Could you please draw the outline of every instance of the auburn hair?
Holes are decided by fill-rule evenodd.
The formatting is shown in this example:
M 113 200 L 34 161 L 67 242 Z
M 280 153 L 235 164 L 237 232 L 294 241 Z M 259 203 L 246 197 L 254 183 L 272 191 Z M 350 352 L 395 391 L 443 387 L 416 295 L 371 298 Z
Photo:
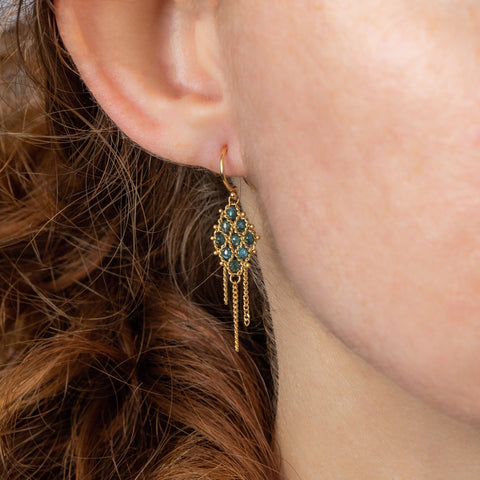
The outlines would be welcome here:
M 258 265 L 252 264 L 251 288 L 252 326 L 240 336 L 240 353 L 234 352 L 231 313 L 222 300 L 222 280 L 210 239 L 219 209 L 228 196 L 219 177 L 204 169 L 180 166 L 150 155 L 124 135 L 101 109 L 80 78 L 58 34 L 51 0 L 23 1 L 18 0 L 0 8 L 2 23 L 0 41 L 0 479 L 41 479 L 98 480 L 117 479 L 212 479 L 275 480 L 280 476 L 273 432 L 277 393 L 275 351 L 268 306 Z

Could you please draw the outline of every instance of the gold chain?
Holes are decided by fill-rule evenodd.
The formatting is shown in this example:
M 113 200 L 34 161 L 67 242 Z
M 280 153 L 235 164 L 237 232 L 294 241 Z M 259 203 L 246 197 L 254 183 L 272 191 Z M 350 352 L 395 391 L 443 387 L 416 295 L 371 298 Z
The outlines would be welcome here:
M 225 265 L 223 268 L 223 286 L 224 300 L 224 304 L 227 305 L 228 305 L 228 275 L 227 268 Z
M 244 324 L 247 328 L 248 327 L 250 323 L 250 319 L 249 298 L 248 275 L 248 267 L 246 267 L 243 276 L 243 306 Z
M 238 283 L 232 281 L 232 289 L 233 309 L 234 325 L 235 347 L 235 351 L 239 353 L 239 338 L 238 340 L 239 332 L 238 323 L 239 319 L 238 296 Z

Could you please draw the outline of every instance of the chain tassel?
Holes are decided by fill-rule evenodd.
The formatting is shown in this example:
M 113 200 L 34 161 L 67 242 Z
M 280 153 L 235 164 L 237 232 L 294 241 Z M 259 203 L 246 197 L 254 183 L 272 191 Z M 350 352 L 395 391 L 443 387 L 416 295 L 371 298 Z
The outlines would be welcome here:
M 233 317 L 234 321 L 234 337 L 235 351 L 239 353 L 239 329 L 238 325 L 239 323 L 238 290 L 238 282 L 232 282 Z
M 247 266 L 243 275 L 243 321 L 245 326 L 248 327 L 250 324 L 250 316 L 249 301 L 248 278 L 248 266 Z
M 223 286 L 224 300 L 224 304 L 227 305 L 228 305 L 228 271 L 226 266 L 224 266 L 223 269 Z

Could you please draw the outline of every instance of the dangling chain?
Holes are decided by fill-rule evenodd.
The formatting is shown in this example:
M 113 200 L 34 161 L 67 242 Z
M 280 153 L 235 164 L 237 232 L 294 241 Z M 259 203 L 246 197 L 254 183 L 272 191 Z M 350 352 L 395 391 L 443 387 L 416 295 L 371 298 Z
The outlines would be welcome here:
M 243 321 L 245 326 L 248 327 L 250 323 L 250 316 L 249 301 L 248 278 L 248 266 L 247 266 L 244 273 L 243 278 Z
M 228 306 L 228 270 L 226 266 L 224 266 L 223 269 L 223 286 L 224 300 L 224 304 Z
M 238 328 L 239 320 L 238 295 L 238 282 L 232 282 L 232 293 L 233 307 L 234 329 L 234 333 L 235 351 L 238 352 L 239 350 L 239 326 Z

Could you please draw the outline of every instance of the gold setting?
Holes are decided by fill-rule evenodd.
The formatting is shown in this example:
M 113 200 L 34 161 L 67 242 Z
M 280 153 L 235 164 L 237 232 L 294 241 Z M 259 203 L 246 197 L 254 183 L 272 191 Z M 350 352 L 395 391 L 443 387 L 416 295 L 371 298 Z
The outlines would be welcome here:
M 231 185 L 225 176 L 223 160 L 228 148 L 223 147 L 220 159 L 220 171 L 225 185 L 230 193 L 228 202 L 224 209 L 220 209 L 218 222 L 214 227 L 214 233 L 211 239 L 214 245 L 214 252 L 219 258 L 220 264 L 223 269 L 223 290 L 224 302 L 227 306 L 229 301 L 228 283 L 230 282 L 232 291 L 232 305 L 234 324 L 235 351 L 239 353 L 239 342 L 238 338 L 239 332 L 239 287 L 242 282 L 243 294 L 243 323 L 248 328 L 250 320 L 248 277 L 249 261 L 252 255 L 256 254 L 256 242 L 260 237 L 256 234 L 254 226 L 248 220 L 240 206 L 236 187 Z

